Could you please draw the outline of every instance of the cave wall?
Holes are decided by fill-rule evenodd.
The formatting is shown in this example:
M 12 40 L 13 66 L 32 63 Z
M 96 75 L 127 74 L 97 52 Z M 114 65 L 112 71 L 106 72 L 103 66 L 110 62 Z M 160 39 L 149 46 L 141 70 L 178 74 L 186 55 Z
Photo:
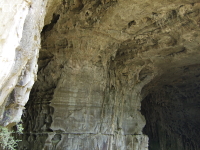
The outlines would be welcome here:
M 175 72 L 172 70 L 169 71 L 167 75 L 163 75 L 158 78 L 153 80 L 147 85 L 143 88 L 143 92 L 148 90 L 148 94 L 144 96 L 144 100 L 142 102 L 142 113 L 145 117 L 147 122 L 143 133 L 147 134 L 150 140 L 150 150 L 158 149 L 165 150 L 196 150 L 200 149 L 199 140 L 199 125 L 200 123 L 198 118 L 200 117 L 199 100 L 199 71 L 200 67 L 198 63 L 197 64 L 181 67 Z M 169 79 L 172 75 L 174 78 Z
M 148 90 L 141 94 L 144 86 L 164 74 L 166 75 L 170 70 L 177 74 L 176 77 L 172 75 L 165 79 L 173 80 L 178 79 L 179 68 L 199 63 L 198 59 L 200 55 L 198 51 L 199 45 L 199 3 L 180 0 L 174 2 L 164 1 L 148 1 L 144 2 L 128 1 L 89 1 L 85 0 L 81 1 L 64 1 L 56 4 L 53 11 L 49 12 L 47 16 L 48 23 L 45 25 L 41 34 L 42 40 L 39 61 L 38 79 L 35 84 L 31 93 L 30 100 L 27 105 L 24 120 L 25 133 L 19 149 L 56 149 L 64 149 L 68 150 L 83 149 L 126 149 L 143 150 L 148 149 L 148 137 L 141 132 L 146 123 L 144 116 L 141 115 L 141 102 L 143 99 L 143 94 L 148 96 Z
M 109 64 L 112 58 L 114 59 L 119 43 L 113 42 L 113 38 L 100 34 L 95 35 L 95 31 L 91 31 L 91 28 L 81 29 L 77 32 L 73 25 L 69 30 L 67 26 L 71 25 L 70 21 L 71 15 L 75 12 L 65 12 L 67 8 L 61 5 L 56 13 L 53 14 L 51 23 L 45 26 L 42 33 L 42 48 L 40 52 L 38 78 L 32 91 L 29 102 L 27 105 L 27 113 L 25 130 L 37 133 L 49 134 L 45 144 L 45 148 L 55 148 L 56 145 L 58 149 L 86 149 L 90 147 L 92 149 L 125 149 L 125 147 L 132 149 L 139 147 L 143 149 L 147 149 L 147 137 L 140 133 L 145 124 L 144 117 L 135 109 L 140 107 L 138 102 L 138 106 L 131 100 L 134 96 L 136 103 L 138 100 L 137 95 L 130 93 L 126 94 L 126 87 L 117 89 L 121 85 L 120 81 L 116 82 L 117 78 L 114 70 L 109 71 L 111 67 L 115 68 L 115 64 Z M 86 8 L 95 5 L 103 9 L 108 6 L 104 6 L 99 2 L 95 2 L 86 4 Z M 136 111 L 136 117 L 131 117 L 130 110 Z M 79 13 L 77 18 L 76 15 L 71 22 L 79 18 Z M 121 99 L 127 99 L 127 102 L 121 102 Z M 28 144 L 30 145 L 27 149 L 31 148 L 33 144 Z M 127 118 L 122 118 L 125 113 Z M 55 144 L 53 140 L 58 140 Z M 29 141 L 30 143 L 38 141 Z
M 145 118 L 147 118 L 147 123 L 144 129 L 144 133 L 147 134 L 150 140 L 150 145 L 149 149 L 152 150 L 156 149 L 165 150 L 197 150 L 200 148 L 198 135 L 199 137 L 199 94 L 195 95 L 193 91 L 189 95 L 185 96 L 183 91 L 179 91 L 176 87 L 166 86 L 162 90 L 156 91 L 156 94 L 154 93 L 145 98 L 143 103 L 144 111 Z

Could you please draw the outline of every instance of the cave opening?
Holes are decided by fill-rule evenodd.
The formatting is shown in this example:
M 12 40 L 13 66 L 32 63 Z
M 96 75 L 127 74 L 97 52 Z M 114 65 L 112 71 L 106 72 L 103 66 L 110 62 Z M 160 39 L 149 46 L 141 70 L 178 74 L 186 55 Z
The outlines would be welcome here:
M 61 5 L 58 10 L 52 11 L 52 16 L 46 16 L 53 19 L 44 26 L 41 35 L 41 47 L 38 62 L 38 73 L 37 80 L 34 85 L 31 92 L 29 101 L 26 106 L 25 116 L 23 121 L 26 134 L 23 137 L 23 142 L 18 149 L 64 149 L 68 150 L 81 149 L 142 149 L 146 148 L 147 139 L 141 132 L 146 120 L 146 125 L 143 131 L 149 138 L 149 150 L 199 150 L 200 146 L 198 137 L 200 121 L 198 121 L 200 103 L 198 90 L 200 86 L 199 44 L 199 38 L 196 32 L 194 23 L 189 20 L 182 18 L 182 23 L 177 23 L 173 17 L 168 18 L 168 24 L 164 25 L 163 19 L 160 20 L 163 26 L 158 28 L 159 20 L 152 21 L 156 18 L 151 18 L 144 16 L 143 20 L 147 20 L 145 27 L 143 21 L 133 20 L 127 17 L 125 24 L 130 36 L 125 36 L 120 26 L 116 26 L 117 31 L 111 32 L 107 25 L 112 22 L 113 14 L 108 14 L 100 25 L 94 23 L 107 7 L 98 3 L 92 4 L 87 4 L 87 8 L 100 9 L 99 14 L 90 14 L 91 9 L 82 9 L 82 4 L 73 5 L 68 11 Z M 140 112 L 140 91 L 143 86 L 141 112 L 145 116 L 145 120 Z M 73 12 L 80 8 L 82 12 L 79 14 Z M 175 14 L 170 10 L 168 14 Z M 192 28 L 186 30 L 186 26 Z M 116 12 L 119 12 L 117 7 Z M 116 20 L 119 20 L 117 15 Z
M 186 66 L 174 68 L 165 72 L 164 74 L 156 78 L 143 88 L 143 99 L 141 107 L 142 113 L 145 117 L 146 121 L 146 125 L 143 130 L 143 133 L 148 135 L 149 139 L 149 150 L 196 150 L 200 149 L 199 136 L 200 130 L 199 125 L 200 127 L 200 91 L 199 93 L 200 85 L 200 64 L 186 65 Z

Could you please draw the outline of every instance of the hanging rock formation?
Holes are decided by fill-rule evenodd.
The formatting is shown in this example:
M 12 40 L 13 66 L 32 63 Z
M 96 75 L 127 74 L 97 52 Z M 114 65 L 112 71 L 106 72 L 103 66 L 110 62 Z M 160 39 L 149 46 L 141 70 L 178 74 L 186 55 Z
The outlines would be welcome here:
M 23 114 L 23 121 L 25 130 L 20 143 L 18 149 L 39 150 L 45 149 L 50 150 L 166 150 L 200 150 L 199 137 L 199 122 L 200 93 L 198 92 L 200 79 L 200 50 L 200 3 L 196 0 L 177 0 L 173 1 L 165 0 L 142 1 L 132 0 L 63 0 L 41 1 L 37 0 L 31 3 L 26 2 L 24 19 L 21 23 L 20 34 L 12 33 L 11 28 L 15 28 L 13 24 L 6 27 L 11 33 L 12 37 L 19 41 L 14 44 L 10 44 L 9 37 L 5 35 L 5 40 L 1 39 L 2 56 L 7 48 L 6 44 L 13 47 L 9 50 L 13 51 L 7 69 L 3 68 L 6 75 L 1 78 L 2 86 L 1 102 L 2 123 L 7 124 L 14 122 L 13 118 L 20 117 L 16 110 L 21 112 L 24 105 L 27 101 L 29 93 L 36 75 L 38 50 L 40 46 L 40 31 L 41 33 L 41 47 L 39 52 L 37 80 L 33 87 L 27 104 Z M 11 118 L 6 118 L 6 114 L 11 114 Z M 1 33 L 7 34 L 2 27 Z M 8 88 L 12 82 L 12 88 Z

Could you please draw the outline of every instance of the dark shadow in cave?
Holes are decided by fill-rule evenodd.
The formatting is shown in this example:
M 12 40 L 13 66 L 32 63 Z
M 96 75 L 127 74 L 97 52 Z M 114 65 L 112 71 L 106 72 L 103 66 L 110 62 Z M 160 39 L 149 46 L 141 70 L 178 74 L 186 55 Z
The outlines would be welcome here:
M 145 117 L 146 121 L 146 125 L 143 130 L 144 134 L 148 135 L 149 139 L 149 150 L 200 150 L 200 136 L 199 138 L 200 130 L 200 79 L 199 75 L 200 65 L 192 65 L 190 66 L 186 66 L 168 71 L 161 76 L 156 78 L 151 82 L 143 88 L 143 95 L 144 97 L 142 103 L 142 113 Z

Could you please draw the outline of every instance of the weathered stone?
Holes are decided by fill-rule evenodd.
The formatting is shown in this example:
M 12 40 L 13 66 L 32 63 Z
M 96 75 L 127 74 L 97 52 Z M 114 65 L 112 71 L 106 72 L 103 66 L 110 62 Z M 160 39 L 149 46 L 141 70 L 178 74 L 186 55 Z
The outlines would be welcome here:
M 12 119 L 7 120 L 6 115 L 11 113 L 12 118 L 19 116 L 16 112 L 21 111 L 28 99 L 29 92 L 36 77 L 37 68 L 36 64 L 38 51 L 40 44 L 40 31 L 41 33 L 41 47 L 38 62 L 38 76 L 31 93 L 23 118 L 25 131 L 18 149 L 31 149 L 36 150 L 40 149 L 73 150 L 99 149 L 120 150 L 148 150 L 148 137 L 150 138 L 149 149 L 155 150 L 159 149 L 164 150 L 198 150 L 200 146 L 198 141 L 199 125 L 198 117 L 199 111 L 199 76 L 200 72 L 199 65 L 199 42 L 200 38 L 199 25 L 199 15 L 200 5 L 198 1 L 180 0 L 173 1 L 161 0 L 146 1 L 126 0 L 100 0 L 96 1 L 82 0 L 50 0 L 45 2 L 37 1 L 32 2 L 30 7 L 22 23 L 25 27 L 19 31 L 21 35 L 15 40 L 22 41 L 11 50 L 16 52 L 16 60 L 12 59 L 8 65 L 12 63 L 16 65 L 13 70 L 8 68 L 6 77 L 2 79 L 2 90 L 6 90 L 13 83 L 8 92 L 3 92 L 1 111 L 4 116 L 2 123 L 7 124 L 16 120 Z M 6 27 L 10 29 L 15 25 Z M 43 30 L 43 18 L 45 14 Z M 20 108 L 15 111 L 15 107 Z
M 33 2 L 25 0 L 7 1 L 4 0 L 0 2 L 0 8 L 1 10 L 0 15 L 0 19 L 2 23 L 0 30 L 1 37 L 0 38 L 1 43 L 0 44 L 0 63 L 1 72 L 0 79 L 0 87 L 1 95 L 0 93 L 1 117 L 1 124 L 6 125 L 13 122 L 17 122 L 20 120 L 24 106 L 28 100 L 30 91 L 36 78 L 37 70 L 37 62 L 38 54 L 40 46 L 40 32 L 43 26 L 43 20 L 45 13 L 44 7 L 46 2 L 36 1 Z

